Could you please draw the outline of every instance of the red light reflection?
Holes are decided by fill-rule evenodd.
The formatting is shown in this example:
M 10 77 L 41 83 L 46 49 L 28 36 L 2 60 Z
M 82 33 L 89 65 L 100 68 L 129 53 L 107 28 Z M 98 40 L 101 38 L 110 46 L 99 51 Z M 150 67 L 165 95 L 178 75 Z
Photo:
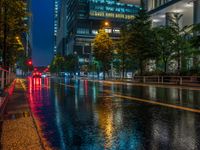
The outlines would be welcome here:
M 85 95 L 88 96 L 88 80 L 84 80 L 84 83 Z

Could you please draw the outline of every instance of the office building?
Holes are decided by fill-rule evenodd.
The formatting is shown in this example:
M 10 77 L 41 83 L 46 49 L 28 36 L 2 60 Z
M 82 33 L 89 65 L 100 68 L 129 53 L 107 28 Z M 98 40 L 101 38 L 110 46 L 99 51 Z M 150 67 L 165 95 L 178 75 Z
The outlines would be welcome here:
M 148 12 L 151 14 L 153 22 L 153 26 L 166 25 L 173 16 L 173 15 L 178 13 L 183 15 L 180 26 L 184 26 L 194 24 L 200 23 L 200 0 L 149 0 L 147 4 Z
M 134 18 L 134 16 L 140 8 L 138 5 L 128 4 L 119 2 L 116 0 L 62 0 L 61 5 L 61 12 L 59 17 L 58 34 L 57 49 L 57 53 L 60 53 L 62 55 L 77 54 L 79 58 L 79 63 L 82 68 L 90 62 L 92 57 L 91 52 L 92 52 L 91 45 L 92 41 L 98 32 L 99 29 L 104 28 L 110 35 L 112 39 L 119 39 L 120 33 L 120 29 L 123 24 Z M 108 21 L 108 25 L 105 28 L 104 23 Z
M 180 21 L 179 19 L 179 24 L 180 28 L 191 25 L 200 23 L 200 0 L 149 0 L 147 4 L 147 10 L 151 16 L 152 20 L 152 25 L 153 27 L 162 26 L 168 25 L 174 19 L 176 15 L 182 15 L 182 17 Z M 193 57 L 186 59 L 184 63 L 187 64 L 187 68 L 191 68 L 195 62 L 194 61 Z M 177 63 L 174 59 L 173 63 L 175 64 Z M 174 71 L 173 69 L 170 71 Z
M 27 31 L 22 33 L 20 37 L 20 41 L 22 42 L 25 52 L 25 56 L 31 58 L 32 52 L 32 15 L 25 17 L 24 20 L 24 25 L 27 26 L 28 31 L 27 29 Z M 26 0 L 25 2 L 27 7 L 26 8 L 26 12 L 30 14 L 31 14 L 31 2 L 33 1 L 29 0 Z

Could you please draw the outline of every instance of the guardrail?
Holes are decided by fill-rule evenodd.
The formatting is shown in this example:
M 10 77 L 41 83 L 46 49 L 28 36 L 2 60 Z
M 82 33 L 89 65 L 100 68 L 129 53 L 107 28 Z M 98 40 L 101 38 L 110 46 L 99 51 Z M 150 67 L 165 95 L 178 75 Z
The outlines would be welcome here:
M 165 84 L 169 84 L 184 85 L 188 84 L 193 85 L 191 84 L 195 85 L 199 84 L 200 86 L 200 76 L 135 76 L 132 78 L 130 78 L 126 80 L 131 80 L 132 82 L 145 83 L 150 83 Z
M 6 85 L 10 84 L 14 79 L 15 77 L 15 75 L 12 71 L 11 73 L 11 69 L 7 70 L 4 69 L 0 67 L 0 88 L 3 89 L 4 89 Z
M 10 70 L 12 69 L 6 70 L 0 67 L 0 120 L 1 120 L 2 115 L 4 111 L 4 109 L 6 105 L 8 97 L 8 95 L 12 93 L 14 87 L 12 86 L 13 85 L 9 86 L 9 88 L 4 88 L 8 85 L 10 85 L 15 78 L 15 74 Z

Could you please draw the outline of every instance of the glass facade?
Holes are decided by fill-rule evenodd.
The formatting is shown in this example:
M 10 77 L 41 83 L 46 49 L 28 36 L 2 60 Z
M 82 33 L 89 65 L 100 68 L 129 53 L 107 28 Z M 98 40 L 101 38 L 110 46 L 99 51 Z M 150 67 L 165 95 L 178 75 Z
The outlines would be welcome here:
M 174 0 L 148 0 L 147 4 L 148 2 L 148 10 L 152 10 L 159 7 L 172 1 Z
M 140 7 L 131 4 L 127 4 L 118 2 L 115 0 L 90 0 L 89 11 L 90 9 L 90 17 L 98 17 L 107 18 L 124 19 L 132 19 L 134 18 L 134 14 L 136 14 L 139 8 Z

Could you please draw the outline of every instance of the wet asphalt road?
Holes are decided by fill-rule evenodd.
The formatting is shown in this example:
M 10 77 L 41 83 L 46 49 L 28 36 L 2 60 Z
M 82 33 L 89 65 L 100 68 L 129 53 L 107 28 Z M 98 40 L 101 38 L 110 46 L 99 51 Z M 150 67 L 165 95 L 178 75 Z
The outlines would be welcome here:
M 34 116 L 45 140 L 52 149 L 71 150 L 104 150 L 102 149 L 114 150 L 196 150 L 200 149 L 200 114 L 197 110 L 200 109 L 200 91 L 195 89 L 166 88 L 151 86 L 136 86 L 129 84 L 115 84 L 82 80 L 54 79 L 45 78 L 45 79 L 29 78 L 28 89 L 29 102 Z M 158 105 L 149 103 L 148 101 L 158 102 Z M 184 108 L 189 108 L 196 111 L 184 110 Z M 146 100 L 142 102 L 137 100 L 137 98 Z M 182 106 L 176 108 L 170 106 Z M 167 106 L 165 104 L 171 104 Z

